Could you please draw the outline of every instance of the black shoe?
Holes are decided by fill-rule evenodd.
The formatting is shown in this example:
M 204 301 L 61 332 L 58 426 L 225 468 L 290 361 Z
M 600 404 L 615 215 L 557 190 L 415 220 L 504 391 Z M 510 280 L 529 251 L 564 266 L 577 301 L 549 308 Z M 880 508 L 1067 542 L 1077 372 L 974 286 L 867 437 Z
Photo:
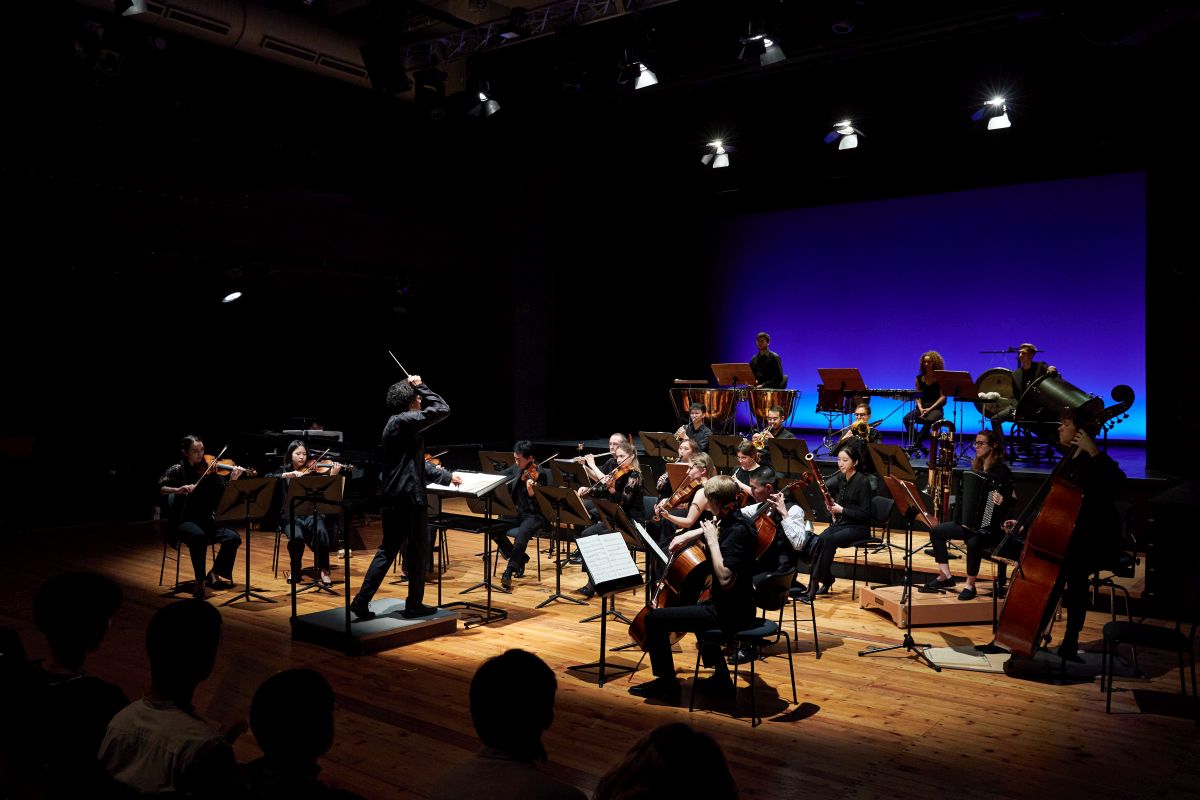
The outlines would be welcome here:
M 825 595 L 830 593 L 834 580 L 832 579 L 826 583 L 822 582 L 816 589 L 810 593 L 810 596 L 821 595 Z
M 205 588 L 203 583 L 197 583 L 192 592 L 193 599 L 200 600 L 206 600 Z
M 370 610 L 369 606 L 369 602 L 361 602 L 356 599 L 351 603 L 350 608 L 352 614 L 356 617 L 358 621 L 363 621 L 372 619 L 376 617 L 376 613 Z
M 679 682 L 674 679 L 658 678 L 630 687 L 628 691 L 632 695 L 653 699 L 659 699 L 671 703 L 678 703 L 681 698 L 681 688 Z
M 510 567 L 504 570 L 501 576 L 501 580 L 500 582 L 503 589 L 510 590 L 512 586 L 512 582 L 514 574 L 512 568 Z
M 925 588 L 934 590 L 950 588 L 956 585 L 956 578 L 952 576 L 949 578 L 944 579 L 939 577 L 930 578 L 925 584 Z
M 749 663 L 752 658 L 749 648 L 739 647 L 732 655 L 728 657 L 727 662 L 731 665 L 737 665 Z M 724 681 L 730 682 L 727 674 Z M 714 674 L 713 679 L 717 678 Z
M 570 555 L 568 559 L 568 563 L 578 565 L 582 565 L 582 557 L 580 552 L 577 550 Z
M 518 568 L 512 572 L 514 578 L 523 578 L 525 574 L 524 566 Z
M 233 581 L 221 578 L 214 573 L 209 573 L 205 581 L 207 586 L 215 590 L 232 588 L 234 585 Z
M 971 587 L 966 587 L 959 592 L 958 600 L 963 601 L 967 601 L 975 599 L 977 595 L 976 589 Z
M 1064 661 L 1070 661 L 1076 663 L 1083 663 L 1083 658 L 1079 656 L 1078 652 L 1079 648 L 1077 638 L 1073 636 L 1069 636 L 1061 642 L 1056 654 Z
M 576 593 L 581 595 L 586 598 L 590 599 L 595 596 L 595 590 L 594 585 L 589 582 L 589 583 L 575 590 Z
M 429 616 L 437 612 L 437 608 L 433 606 L 428 606 L 421 603 L 417 603 L 410 606 L 407 603 L 405 608 L 401 613 L 404 618 L 411 619 Z

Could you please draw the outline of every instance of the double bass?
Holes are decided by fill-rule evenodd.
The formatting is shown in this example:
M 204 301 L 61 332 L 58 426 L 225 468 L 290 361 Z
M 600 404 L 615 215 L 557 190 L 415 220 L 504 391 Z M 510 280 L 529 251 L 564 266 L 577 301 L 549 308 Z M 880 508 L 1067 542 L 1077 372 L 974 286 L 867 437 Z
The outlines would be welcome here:
M 1000 612 L 994 643 L 1017 655 L 1031 658 L 1043 633 L 1048 610 L 1061 590 L 1059 576 L 1083 501 L 1083 490 L 1061 474 L 1078 454 L 1078 447 L 1071 446 L 1012 529 L 1012 535 L 1024 532 L 1025 542 Z M 1099 413 L 1093 423 L 1102 426 L 1110 419 L 1124 413 L 1134 403 L 1133 390 L 1123 386 L 1113 389 L 1113 398 L 1119 402 Z

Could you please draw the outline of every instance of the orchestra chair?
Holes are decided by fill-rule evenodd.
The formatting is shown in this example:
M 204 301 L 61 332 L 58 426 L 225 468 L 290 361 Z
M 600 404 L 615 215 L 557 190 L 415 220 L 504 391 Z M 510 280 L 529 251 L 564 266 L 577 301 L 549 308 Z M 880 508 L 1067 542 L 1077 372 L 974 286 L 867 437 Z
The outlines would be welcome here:
M 799 641 L 797 605 L 802 604 L 807 605 L 810 609 L 814 651 L 816 659 L 820 659 L 821 655 L 815 611 L 816 598 L 809 600 L 807 587 L 799 585 L 791 585 L 788 594 L 792 606 L 793 616 L 793 638 Z M 780 622 L 782 625 L 782 608 L 780 614 Z
M 761 617 L 756 618 L 752 626 L 730 635 L 720 629 L 711 629 L 697 634 L 697 653 L 688 711 L 693 711 L 703 645 L 709 643 L 736 648 L 747 648 L 750 653 L 750 675 L 749 679 L 752 727 L 757 727 L 762 721 L 757 713 L 756 696 L 756 662 L 761 659 L 766 660 L 762 649 L 778 642 L 781 637 L 785 640 L 793 698 L 792 704 L 798 703 L 790 637 L 781 625 L 783 607 L 788 602 L 790 589 L 796 574 L 794 570 L 783 574 L 772 576 L 764 580 L 754 591 L 756 607 L 768 612 L 780 612 L 780 622 Z M 734 716 L 737 716 L 737 681 L 740 664 L 735 664 L 732 678 L 733 684 Z
M 177 538 L 172 542 L 173 525 L 169 522 L 174 506 L 178 502 L 177 495 L 161 495 L 160 510 L 160 527 L 163 539 L 162 559 L 160 569 L 160 577 L 158 585 L 162 587 L 165 575 L 165 567 L 167 560 L 173 560 L 175 564 L 175 576 L 171 591 L 173 593 L 180 591 L 180 574 L 181 550 L 184 543 L 182 539 Z M 216 554 L 215 543 L 210 543 L 211 559 L 215 562 Z M 170 555 L 173 549 L 174 554 Z
M 529 555 L 529 548 L 534 548 L 535 555 L 531 559 L 536 561 L 536 566 L 537 578 L 540 583 L 542 578 L 541 571 L 542 539 L 544 534 L 549 538 L 550 527 L 550 523 L 548 522 L 536 530 L 533 540 L 527 545 L 526 551 L 526 555 Z M 503 560 L 498 553 L 493 555 L 492 562 L 492 575 L 494 578 L 498 570 L 498 566 Z M 445 552 L 445 531 L 443 530 L 441 535 L 443 552 Z M 507 537 L 510 541 L 516 541 L 511 537 Z
M 786 389 L 788 385 L 789 375 L 787 374 L 783 374 L 782 377 L 780 389 Z
M 871 500 L 871 535 L 850 545 L 853 549 L 852 584 L 852 602 L 856 599 L 856 588 L 858 573 L 858 562 L 860 551 L 862 555 L 864 575 L 864 585 L 869 585 L 867 578 L 869 563 L 869 554 L 887 550 L 889 564 L 889 580 L 894 580 L 894 562 L 892 554 L 893 546 L 890 542 L 890 519 L 895 503 L 891 497 L 874 496 Z M 876 526 L 882 528 L 878 536 L 874 534 Z
M 1180 577 L 1176 582 L 1176 606 L 1173 626 L 1119 620 L 1107 622 L 1103 628 L 1103 649 L 1101 687 L 1106 693 L 1106 713 L 1111 713 L 1111 700 L 1114 676 L 1114 664 L 1120 646 L 1124 644 L 1175 653 L 1178 659 L 1181 695 L 1186 699 L 1187 693 L 1184 671 L 1185 654 L 1190 664 L 1192 703 L 1200 719 L 1200 697 L 1197 693 L 1195 657 L 1195 639 L 1197 623 L 1200 618 L 1200 571 Z M 1185 619 L 1188 630 L 1184 633 Z
M 1132 577 L 1140 560 L 1138 553 L 1138 544 L 1133 532 L 1133 504 L 1119 501 L 1116 505 L 1122 521 L 1122 533 L 1121 537 L 1122 547 L 1115 564 L 1109 569 L 1099 569 L 1092 575 L 1092 604 L 1095 605 L 1099 593 L 1105 589 L 1109 591 L 1110 609 L 1113 621 L 1117 620 L 1117 613 L 1115 602 L 1117 591 L 1124 594 L 1126 616 L 1132 623 L 1131 596 L 1128 588 L 1116 582 L 1115 578 L 1119 576 Z M 1136 666 L 1136 649 L 1134 654 Z

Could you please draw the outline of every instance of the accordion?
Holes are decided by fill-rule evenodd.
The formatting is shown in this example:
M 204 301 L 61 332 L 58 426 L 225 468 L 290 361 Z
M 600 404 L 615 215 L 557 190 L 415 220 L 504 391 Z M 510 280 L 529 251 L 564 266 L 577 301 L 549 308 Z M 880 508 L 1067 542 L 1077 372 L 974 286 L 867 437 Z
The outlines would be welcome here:
M 993 500 L 993 494 L 999 487 L 980 472 L 970 470 L 962 472 L 962 501 L 960 505 L 960 524 L 973 531 L 981 531 L 998 525 L 1003 521 L 993 518 L 998 509 Z

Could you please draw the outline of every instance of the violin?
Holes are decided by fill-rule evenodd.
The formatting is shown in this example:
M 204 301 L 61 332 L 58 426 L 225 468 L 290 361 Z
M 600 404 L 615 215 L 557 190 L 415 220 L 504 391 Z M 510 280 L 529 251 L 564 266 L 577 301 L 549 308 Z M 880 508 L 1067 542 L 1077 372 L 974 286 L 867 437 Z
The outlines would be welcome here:
M 619 466 L 610 473 L 606 475 L 594 484 L 588 489 L 588 493 L 592 493 L 599 489 L 612 487 L 621 478 L 633 471 L 633 460 L 631 459 L 626 464 Z
M 656 506 L 653 518 L 655 522 L 661 520 L 661 510 L 669 511 L 687 500 L 699 490 L 703 484 L 705 478 L 693 478 L 686 481 L 665 501 Z
M 330 461 L 317 461 L 306 467 L 305 474 L 329 475 L 336 469 L 343 471 L 351 471 L 355 469 L 354 465 Z
M 442 463 L 439 457 L 449 451 L 443 450 L 443 451 L 432 456 L 426 452 L 424 456 L 424 460 L 436 467 L 441 467 Z
M 555 454 L 546 459 L 541 462 L 531 461 L 521 472 L 518 476 L 518 480 L 525 484 L 528 495 L 532 498 L 535 494 L 534 484 L 538 482 L 540 475 L 539 468 L 552 459 L 557 458 L 559 454 Z M 528 483 L 532 480 L 533 484 Z
M 248 477 L 255 477 L 257 474 L 256 470 L 238 466 L 234 460 L 229 458 L 219 458 L 210 454 L 205 454 L 204 459 L 207 465 L 205 474 L 212 473 L 222 476 L 229 476 L 236 470 L 242 470 L 244 475 Z

